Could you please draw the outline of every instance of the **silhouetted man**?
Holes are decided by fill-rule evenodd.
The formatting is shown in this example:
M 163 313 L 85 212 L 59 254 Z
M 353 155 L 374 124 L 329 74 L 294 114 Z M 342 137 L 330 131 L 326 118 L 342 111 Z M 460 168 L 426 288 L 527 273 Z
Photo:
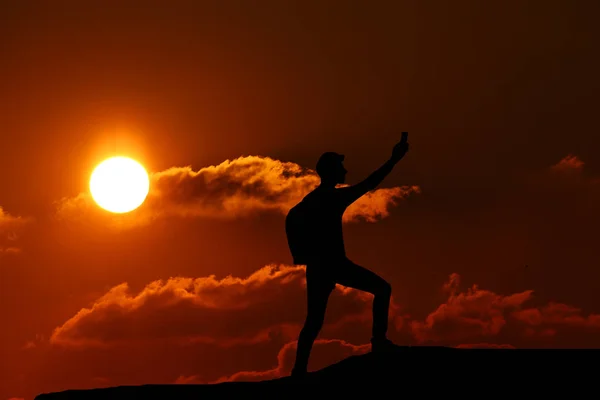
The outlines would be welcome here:
M 329 296 L 337 284 L 368 292 L 374 295 L 373 306 L 372 351 L 384 351 L 396 346 L 386 337 L 388 322 L 388 313 L 391 294 L 391 287 L 389 283 L 374 273 L 354 263 L 347 258 L 344 245 L 342 227 L 342 217 L 347 207 L 368 192 L 374 190 L 392 170 L 396 163 L 402 159 L 408 150 L 407 134 L 403 133 L 402 140 L 394 146 L 390 159 L 359 184 L 351 186 L 337 187 L 345 182 L 346 170 L 343 165 L 344 155 L 331 152 L 324 153 L 317 162 L 316 169 L 321 181 L 319 186 L 304 197 L 302 201 L 292 208 L 286 218 L 286 232 L 289 246 L 295 264 L 306 265 L 307 297 L 307 314 L 304 326 L 299 336 L 295 363 L 291 376 L 303 376 L 307 371 L 308 360 L 314 342 L 322 327 Z

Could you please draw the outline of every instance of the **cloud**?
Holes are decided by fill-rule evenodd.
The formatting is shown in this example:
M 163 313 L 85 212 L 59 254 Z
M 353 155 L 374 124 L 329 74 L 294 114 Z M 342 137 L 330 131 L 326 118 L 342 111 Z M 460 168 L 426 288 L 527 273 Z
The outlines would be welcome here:
M 1 206 L 0 208 L 0 234 L 12 235 L 16 235 L 20 230 L 23 226 L 30 222 L 30 219 L 18 216 L 14 216 L 5 212 Z
M 291 162 L 286 162 L 262 156 L 246 156 L 231 160 L 227 160 L 218 165 L 205 167 L 195 172 L 190 166 L 172 168 L 151 174 L 150 192 L 144 204 L 133 212 L 121 215 L 105 213 L 96 206 L 89 193 L 82 193 L 75 197 L 62 199 L 57 205 L 57 217 L 63 220 L 76 221 L 86 217 L 102 218 L 115 226 L 128 227 L 146 224 L 158 218 L 173 216 L 186 217 L 224 218 L 228 219 L 245 217 L 264 212 L 284 214 L 305 195 L 319 184 L 319 178 L 315 171 Z M 399 187 L 378 189 L 366 195 L 349 207 L 344 218 L 345 222 L 362 221 L 372 222 L 388 216 L 390 207 L 397 205 L 399 201 L 412 193 L 421 193 L 418 186 Z
M 22 249 L 17 247 L 0 247 L 0 254 L 18 254 L 22 252 Z
M 54 331 L 50 338 L 50 344 L 71 347 L 108 346 L 134 342 L 164 340 L 183 344 L 206 343 L 224 346 L 265 342 L 277 337 L 288 341 L 296 337 L 305 318 L 305 283 L 303 266 L 267 265 L 245 278 L 227 277 L 218 280 L 214 275 L 198 278 L 173 277 L 165 281 L 159 280 L 150 283 L 137 294 L 131 294 L 126 282 L 115 286 L 88 308 L 84 308 Z M 348 295 L 347 290 L 339 286 L 335 294 L 344 300 L 331 307 L 329 323 L 336 324 L 336 308 L 343 308 L 349 313 L 362 313 L 366 305 L 360 292 Z
M 545 306 L 540 308 L 529 308 L 512 312 L 513 317 L 529 326 L 528 332 L 531 334 L 535 333 L 549 335 L 553 335 L 560 326 L 584 328 L 600 329 L 600 314 L 592 314 L 584 316 L 581 309 L 560 303 L 552 302 Z
M 533 298 L 533 290 L 528 290 L 508 295 L 500 295 L 488 290 L 484 290 L 475 285 L 463 292 L 460 291 L 460 276 L 454 272 L 441 288 L 449 295 L 447 301 L 439 306 L 422 321 L 404 318 L 415 339 L 419 343 L 435 342 L 448 344 L 464 342 L 457 347 L 482 347 L 513 346 L 509 344 L 491 344 L 483 341 L 476 344 L 463 344 L 468 340 L 502 339 L 508 337 L 502 334 L 509 331 L 513 339 L 519 341 L 526 337 L 553 337 L 562 330 L 569 329 L 580 333 L 600 331 L 600 314 L 592 314 L 585 316 L 579 308 L 560 303 L 551 302 L 541 307 L 524 307 L 524 304 Z
M 136 340 L 169 339 L 195 342 L 232 342 L 243 340 L 250 342 L 268 339 L 269 331 L 273 326 L 294 322 L 282 314 L 272 315 L 272 306 L 285 297 L 285 289 L 290 290 L 293 286 L 300 290 L 302 283 L 302 267 L 269 265 L 244 278 L 226 277 L 220 280 L 213 276 L 198 278 L 173 277 L 165 281 L 159 280 L 150 283 L 137 294 L 130 294 L 127 283 L 119 284 L 111 289 L 89 308 L 83 308 L 74 316 L 54 331 L 50 339 L 51 343 L 71 346 L 88 345 L 107 345 Z M 231 328 L 235 322 L 241 327 L 247 326 L 240 331 Z M 252 318 L 248 317 L 248 309 L 252 309 Z
M 447 293 L 451 296 L 455 295 L 458 292 L 460 283 L 460 278 L 459 274 L 455 273 L 452 273 L 449 277 L 449 278 L 448 282 L 444 283 L 443 286 L 443 292 Z
M 575 171 L 579 172 L 583 170 L 584 162 L 577 157 L 573 155 L 569 154 L 558 162 L 556 165 L 551 166 L 551 170 L 555 172 L 571 172 Z
M 23 350 L 27 350 L 34 349 L 46 343 L 46 339 L 44 335 L 42 334 L 36 334 L 34 339 L 26 341 L 24 345 L 21 347 Z
M 510 316 L 525 326 L 524 332 L 527 337 L 534 338 L 555 338 L 562 333 L 577 333 L 579 338 L 582 339 L 581 333 L 590 333 L 593 335 L 600 333 L 600 314 L 595 314 L 583 315 L 583 311 L 579 308 L 568 305 L 562 303 L 550 302 L 546 306 L 538 308 L 527 308 L 522 310 L 514 311 Z
M 389 216 L 390 208 L 398 205 L 400 201 L 412 193 L 421 194 L 419 186 L 411 186 L 409 187 L 401 187 L 377 189 L 366 194 L 351 205 L 347 209 L 343 216 L 343 222 L 355 222 L 359 221 L 374 222 Z
M 78 380 L 88 382 L 95 377 L 107 378 L 112 386 L 124 384 L 124 379 L 142 379 L 146 382 L 172 382 L 184 384 L 263 380 L 289 375 L 295 356 L 297 336 L 305 317 L 305 280 L 302 266 L 268 265 L 245 277 L 205 277 L 195 278 L 175 277 L 150 283 L 133 293 L 126 284 L 117 285 L 55 329 L 48 341 L 41 335 L 23 345 L 23 355 L 49 354 L 67 364 L 71 375 L 83 360 L 93 360 L 94 369 L 81 371 Z M 545 345 L 565 347 L 577 342 L 579 336 L 571 336 L 558 343 L 562 329 L 596 332 L 599 317 L 594 314 L 587 316 L 579 309 L 562 304 L 550 303 L 542 307 L 524 306 L 533 296 L 531 291 L 502 295 L 474 286 L 461 290 L 461 275 L 454 273 L 440 286 L 449 296 L 424 319 L 414 318 L 392 300 L 389 337 L 399 344 L 435 344 L 460 348 L 486 348 L 509 349 L 538 344 L 542 338 Z M 311 354 L 310 369 L 317 370 L 352 355 L 369 351 L 372 296 L 355 290 L 338 286 L 330 300 L 325 322 Z M 140 359 L 162 364 L 144 372 Z M 115 372 L 112 363 L 121 364 L 121 370 Z M 213 361 L 198 364 L 197 358 Z
M 180 345 L 207 344 L 224 347 L 264 343 L 274 340 L 290 341 L 296 338 L 305 318 L 305 283 L 303 267 L 271 264 L 244 278 L 228 276 L 218 280 L 214 275 L 197 278 L 174 277 L 149 283 L 137 293 L 131 293 L 126 283 L 116 285 L 87 308 L 82 309 L 53 331 L 48 342 L 54 346 L 77 347 L 103 347 L 132 343 L 164 341 Z M 418 343 L 436 342 L 451 345 L 470 343 L 488 343 L 490 338 L 498 337 L 507 325 L 529 335 L 536 332 L 548 332 L 567 326 L 579 328 L 600 328 L 600 315 L 583 316 L 580 309 L 557 303 L 551 303 L 542 308 L 522 307 L 534 295 L 532 290 L 506 295 L 501 295 L 474 285 L 465 291 L 460 291 L 460 276 L 454 272 L 442 287 L 448 294 L 448 299 L 422 320 L 412 318 L 392 299 L 390 310 L 390 334 L 408 334 Z M 338 285 L 329 303 L 327 318 L 320 337 L 340 338 L 350 327 L 364 326 L 365 332 L 370 328 L 372 295 Z
M 417 341 L 421 343 L 433 341 L 462 341 L 475 338 L 496 336 L 506 324 L 506 317 L 509 312 L 519 309 L 523 303 L 531 298 L 533 291 L 530 290 L 506 296 L 500 295 L 487 290 L 482 290 L 475 284 L 465 292 L 457 292 L 461 277 L 457 274 L 452 274 L 444 287 L 450 294 L 448 300 L 427 316 L 424 321 L 410 321 L 410 327 Z
M 18 254 L 23 250 L 15 244 L 24 231 L 25 227 L 33 221 L 31 217 L 14 216 L 4 211 L 3 207 L 0 207 L 0 256 L 8 254 Z
M 551 188 L 560 183 L 560 189 L 568 189 L 571 194 L 575 191 L 579 191 L 585 196 L 592 194 L 598 195 L 600 187 L 600 178 L 596 176 L 591 175 L 585 171 L 585 163 L 577 156 L 569 154 L 548 169 L 546 179 L 542 178 L 540 183 L 548 185 Z
M 291 372 L 295 358 L 297 345 L 297 341 L 293 341 L 285 344 L 278 353 L 277 358 L 277 365 L 271 369 L 259 371 L 241 371 L 228 376 L 223 377 L 213 382 L 205 382 L 197 375 L 178 377 L 174 383 L 183 384 L 217 383 L 239 381 L 257 381 L 268 380 L 288 376 Z M 314 343 L 311 355 L 309 370 L 313 371 L 321 369 L 328 365 L 338 362 L 350 356 L 364 354 L 370 351 L 370 344 L 355 345 L 343 340 L 335 339 L 317 339 Z

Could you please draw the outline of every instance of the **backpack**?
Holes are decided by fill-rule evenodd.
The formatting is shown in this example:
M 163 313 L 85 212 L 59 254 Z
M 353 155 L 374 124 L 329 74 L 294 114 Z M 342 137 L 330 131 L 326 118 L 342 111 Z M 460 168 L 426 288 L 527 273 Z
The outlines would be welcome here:
M 314 231 L 311 227 L 310 220 L 311 222 L 308 206 L 303 200 L 289 210 L 285 220 L 285 227 L 288 245 L 293 259 L 293 263 L 299 265 L 306 265 L 310 258 L 311 252 L 315 250 L 312 245 Z

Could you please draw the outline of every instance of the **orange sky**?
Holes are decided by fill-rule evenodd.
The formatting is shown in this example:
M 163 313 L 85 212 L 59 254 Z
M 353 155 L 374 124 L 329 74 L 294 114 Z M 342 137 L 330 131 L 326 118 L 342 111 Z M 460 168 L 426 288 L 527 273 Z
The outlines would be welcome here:
M 0 184 L 0 316 L 0 398 L 31 398 L 42 392 L 127 384 L 212 382 L 225 379 L 262 379 L 290 373 L 296 337 L 305 313 L 303 271 L 291 265 L 283 227 L 284 213 L 319 181 L 312 170 L 319 155 L 328 149 L 345 154 L 349 183 L 357 182 L 386 160 L 401 131 L 410 131 L 411 151 L 379 188 L 346 213 L 345 236 L 349 257 L 391 281 L 394 289 L 390 337 L 399 343 L 461 346 L 544 347 L 600 347 L 600 299 L 598 295 L 597 228 L 600 222 L 600 136 L 598 132 L 598 4 L 560 1 L 514 2 L 466 1 L 433 7 L 407 1 L 353 4 L 346 2 L 249 2 L 227 7 L 217 2 L 118 2 L 7 3 L 0 16 Z M 151 191 L 144 206 L 117 219 L 89 202 L 88 179 L 94 165 L 117 151 L 137 159 L 151 172 Z M 311 370 L 368 349 L 371 297 L 340 287 L 331 298 L 326 324 L 315 347 Z

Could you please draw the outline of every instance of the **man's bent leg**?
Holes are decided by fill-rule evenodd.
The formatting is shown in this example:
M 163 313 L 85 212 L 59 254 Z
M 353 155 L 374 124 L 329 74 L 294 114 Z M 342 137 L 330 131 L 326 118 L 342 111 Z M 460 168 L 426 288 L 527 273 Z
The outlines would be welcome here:
M 356 264 L 349 260 L 347 260 L 337 268 L 335 277 L 336 282 L 344 286 L 349 287 L 370 293 L 374 295 L 372 312 L 373 314 L 372 341 L 381 342 L 387 341 L 386 337 L 388 326 L 389 308 L 391 297 L 391 285 L 385 280 L 376 274 Z
M 305 322 L 298 339 L 296 357 L 295 363 L 292 371 L 292 375 L 297 376 L 304 375 L 307 371 L 308 363 L 313 344 L 321 329 L 324 321 L 327 304 L 330 295 L 336 283 L 331 282 L 325 277 L 313 274 L 307 270 L 307 314 Z

